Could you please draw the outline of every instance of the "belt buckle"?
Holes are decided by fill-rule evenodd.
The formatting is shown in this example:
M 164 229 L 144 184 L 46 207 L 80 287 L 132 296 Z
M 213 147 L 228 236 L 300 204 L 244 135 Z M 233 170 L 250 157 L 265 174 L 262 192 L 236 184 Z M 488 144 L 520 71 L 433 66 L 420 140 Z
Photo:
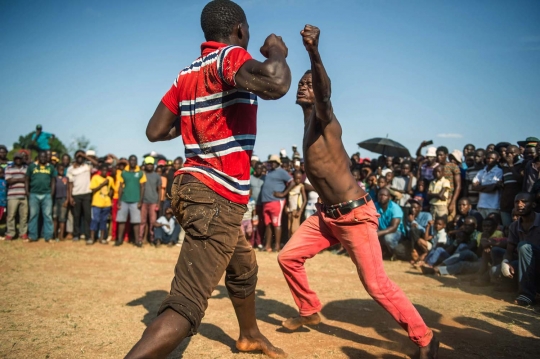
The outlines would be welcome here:
M 327 211 L 328 216 L 332 218 L 333 219 L 337 219 L 341 215 L 338 208 L 333 208 L 329 207 L 328 206 Z

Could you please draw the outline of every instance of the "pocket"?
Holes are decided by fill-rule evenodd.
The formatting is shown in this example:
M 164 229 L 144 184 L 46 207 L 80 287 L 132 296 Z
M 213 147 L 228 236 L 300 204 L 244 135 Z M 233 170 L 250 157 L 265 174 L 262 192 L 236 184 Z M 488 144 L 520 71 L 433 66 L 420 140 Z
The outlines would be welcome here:
M 178 203 L 177 217 L 181 226 L 190 237 L 200 239 L 208 237 L 209 229 L 210 225 L 217 213 L 217 206 L 215 198 L 215 194 L 209 191 L 201 191 L 197 190 L 196 186 L 188 185 L 184 185 L 179 187 L 177 198 Z

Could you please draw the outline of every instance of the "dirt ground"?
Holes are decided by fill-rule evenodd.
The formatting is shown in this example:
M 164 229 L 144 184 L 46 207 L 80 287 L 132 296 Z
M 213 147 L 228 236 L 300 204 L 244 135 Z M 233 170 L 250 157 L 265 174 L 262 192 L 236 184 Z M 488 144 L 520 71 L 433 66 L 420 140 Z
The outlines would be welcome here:
M 139 249 L 127 244 L 118 248 L 96 244 L 90 248 L 81 243 L 24 243 L 18 242 L 0 242 L 0 358 L 120 358 L 127 353 L 153 318 L 168 289 L 180 247 L 158 249 L 149 246 Z M 405 332 L 370 298 L 360 284 L 354 267 L 349 258 L 325 252 L 308 261 L 307 268 L 311 284 L 325 304 L 322 313 L 324 319 L 321 324 L 292 333 L 280 329 L 280 322 L 285 318 L 296 314 L 295 306 L 277 263 L 275 253 L 258 253 L 259 269 L 257 313 L 260 328 L 271 341 L 289 353 L 289 358 L 407 358 L 415 353 L 415 347 L 408 339 Z M 475 288 L 466 283 L 467 277 L 426 277 L 420 275 L 403 262 L 386 262 L 385 267 L 390 277 L 400 285 L 441 340 L 440 358 L 538 358 L 540 354 L 540 318 L 530 311 L 510 304 L 513 294 L 494 293 L 491 288 Z M 259 354 L 238 353 L 234 346 L 238 331 L 234 313 L 222 281 L 214 293 L 198 335 L 184 341 L 169 358 L 264 358 Z

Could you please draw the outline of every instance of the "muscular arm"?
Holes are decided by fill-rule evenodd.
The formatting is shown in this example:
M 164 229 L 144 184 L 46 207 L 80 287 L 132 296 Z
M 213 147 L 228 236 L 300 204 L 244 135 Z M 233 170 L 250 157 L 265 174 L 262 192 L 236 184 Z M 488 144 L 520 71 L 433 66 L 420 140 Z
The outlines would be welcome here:
M 235 76 L 236 87 L 253 93 L 263 99 L 268 100 L 273 100 L 281 98 L 288 92 L 291 82 L 291 73 L 288 65 L 286 59 L 287 54 L 282 49 L 275 47 L 271 47 L 268 51 L 269 58 L 262 63 L 256 60 L 249 60 L 245 62 Z
M 461 193 L 461 177 L 460 173 L 455 173 L 453 178 L 455 186 L 454 190 L 453 197 L 451 200 L 451 203 L 456 203 Z
M 147 137 L 150 142 L 165 141 L 171 140 L 181 135 L 178 117 L 173 113 L 161 102 L 160 102 L 157 107 L 147 126 L 146 133 Z

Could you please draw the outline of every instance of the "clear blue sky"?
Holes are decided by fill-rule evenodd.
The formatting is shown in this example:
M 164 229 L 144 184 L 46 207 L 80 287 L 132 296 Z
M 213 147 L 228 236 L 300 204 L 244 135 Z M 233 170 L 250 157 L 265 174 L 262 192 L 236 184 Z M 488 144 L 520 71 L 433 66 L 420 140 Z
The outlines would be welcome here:
M 258 134 L 255 152 L 263 157 L 302 142 L 303 124 L 300 108 L 294 104 L 296 83 L 310 64 L 298 33 L 307 22 L 320 27 L 322 56 L 333 84 L 333 102 L 336 114 L 344 129 L 343 140 L 350 154 L 357 150 L 356 143 L 367 138 L 387 136 L 404 144 L 413 152 L 421 141 L 431 139 L 438 145 L 461 149 L 468 141 L 484 147 L 491 142 L 507 141 L 515 142 L 531 135 L 540 136 L 540 1 L 331 0 L 237 0 L 246 12 L 251 32 L 250 51 L 255 58 L 263 59 L 258 50 L 267 35 L 273 32 L 283 37 L 289 48 L 289 61 L 293 74 L 292 91 L 279 101 L 259 101 Z M 206 1 L 73 1 L 1 1 L 0 7 L 0 142 L 10 147 L 19 135 L 32 131 L 38 123 L 68 144 L 76 135 L 85 134 L 101 155 L 110 152 L 123 156 L 156 150 L 170 157 L 184 153 L 181 139 L 166 143 L 150 144 L 144 134 L 148 119 L 180 70 L 199 56 L 203 35 L 199 25 L 200 13 Z

